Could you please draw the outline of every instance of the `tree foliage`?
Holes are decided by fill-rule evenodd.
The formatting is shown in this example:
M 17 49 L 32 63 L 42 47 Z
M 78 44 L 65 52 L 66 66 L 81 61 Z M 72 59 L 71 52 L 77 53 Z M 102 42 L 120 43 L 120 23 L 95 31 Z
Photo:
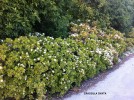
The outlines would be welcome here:
M 132 27 L 134 15 L 134 1 L 132 0 L 108 0 L 108 3 L 106 7 L 107 10 L 106 11 L 109 15 L 110 20 L 111 24 L 112 27 L 122 32 L 126 32 L 126 33 L 130 31 Z
M 66 37 L 67 35 L 67 31 L 68 25 L 70 21 L 75 20 L 79 18 L 82 19 L 86 19 L 91 18 L 93 13 L 91 7 L 88 7 L 85 3 L 78 0 L 71 0 L 69 1 L 63 0 L 22 0 L 2 0 L 4 1 L 0 1 L 1 6 L 0 9 L 0 24 L 1 22 L 0 29 L 0 38 L 10 37 L 12 38 L 17 37 L 22 35 L 26 35 L 30 32 L 34 32 L 36 31 L 41 32 L 45 32 L 46 34 L 47 35 L 57 37 Z

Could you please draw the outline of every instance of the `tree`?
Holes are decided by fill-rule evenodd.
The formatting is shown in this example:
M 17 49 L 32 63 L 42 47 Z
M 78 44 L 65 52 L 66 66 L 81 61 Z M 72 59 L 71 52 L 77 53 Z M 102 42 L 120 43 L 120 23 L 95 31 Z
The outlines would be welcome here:
M 108 3 L 106 7 L 106 11 L 109 15 L 111 23 L 111 26 L 116 29 L 122 32 L 127 32 L 125 33 L 129 32 L 132 27 L 130 26 L 132 26 L 134 11 L 134 5 L 133 7 L 134 1 L 132 0 L 108 0 Z

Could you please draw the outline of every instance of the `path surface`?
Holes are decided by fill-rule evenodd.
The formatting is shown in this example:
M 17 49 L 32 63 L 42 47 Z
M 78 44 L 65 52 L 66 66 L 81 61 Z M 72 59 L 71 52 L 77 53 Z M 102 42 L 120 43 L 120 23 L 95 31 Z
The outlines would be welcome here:
M 105 79 L 99 82 L 85 91 L 81 93 L 72 95 L 71 97 L 65 98 L 63 99 L 66 100 L 134 100 L 134 56 L 133 56 L 130 58 L 122 64 L 121 64 L 119 68 L 108 74 L 105 78 Z M 98 94 L 101 93 L 103 94 Z

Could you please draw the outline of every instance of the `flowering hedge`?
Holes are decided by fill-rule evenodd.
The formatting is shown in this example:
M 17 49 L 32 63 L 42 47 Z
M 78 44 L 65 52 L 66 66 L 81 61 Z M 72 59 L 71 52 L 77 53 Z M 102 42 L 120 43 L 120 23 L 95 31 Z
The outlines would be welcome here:
M 62 95 L 66 93 L 69 89 L 73 87 L 74 85 L 79 86 L 82 81 L 88 78 L 92 78 L 97 74 L 110 68 L 112 68 L 113 64 L 116 63 L 119 55 L 125 48 L 122 35 L 117 33 L 115 34 L 106 34 L 100 37 L 99 33 L 101 34 L 98 29 L 97 33 L 89 32 L 87 36 L 83 38 L 83 36 L 78 34 L 77 36 L 82 38 L 81 39 L 71 36 L 65 39 L 57 38 L 55 39 L 51 37 L 39 37 L 33 36 L 16 38 L 15 40 L 8 38 L 0 45 L 0 99 L 4 99 L 9 97 L 17 99 L 17 100 L 22 98 L 25 99 L 30 99 L 37 98 L 41 100 L 47 92 L 49 94 L 59 93 Z M 108 37 L 105 40 L 104 37 Z

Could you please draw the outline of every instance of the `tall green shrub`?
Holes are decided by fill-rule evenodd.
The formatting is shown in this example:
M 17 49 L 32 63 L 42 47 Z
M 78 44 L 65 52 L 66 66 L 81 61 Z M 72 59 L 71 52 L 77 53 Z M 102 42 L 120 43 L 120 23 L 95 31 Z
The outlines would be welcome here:
M 23 1 L 19 0 L 4 0 L 0 1 L 0 38 L 4 38 L 9 37 L 13 38 L 16 37 L 23 35 L 27 35 L 28 33 L 33 31 L 32 28 L 33 23 L 34 25 L 35 20 L 39 20 L 38 13 L 37 9 L 36 11 L 37 5 L 38 3 L 34 1 L 30 1 L 24 0 Z
M 93 16 L 93 12 L 91 8 L 92 7 L 87 6 L 83 1 L 81 2 L 78 0 L 72 0 L 68 1 L 64 0 L 28 0 L 30 1 L 25 0 L 21 1 L 22 0 L 4 0 L 0 1 L 1 6 L 0 7 L 0 38 L 4 38 L 9 37 L 13 38 L 18 37 L 23 35 L 27 35 L 30 33 L 35 32 L 39 32 L 44 33 L 48 36 L 59 37 L 67 37 L 68 35 L 68 26 L 70 21 L 80 19 L 87 19 L 92 17 Z
M 105 9 L 107 10 L 105 11 L 109 14 L 111 25 L 112 27 L 122 32 L 126 32 L 127 33 L 131 30 L 133 22 L 134 10 L 134 5 L 133 7 L 134 1 L 132 0 L 108 0 L 108 3 Z

